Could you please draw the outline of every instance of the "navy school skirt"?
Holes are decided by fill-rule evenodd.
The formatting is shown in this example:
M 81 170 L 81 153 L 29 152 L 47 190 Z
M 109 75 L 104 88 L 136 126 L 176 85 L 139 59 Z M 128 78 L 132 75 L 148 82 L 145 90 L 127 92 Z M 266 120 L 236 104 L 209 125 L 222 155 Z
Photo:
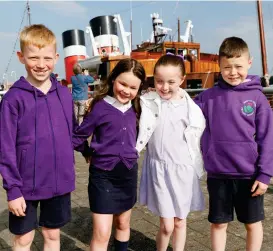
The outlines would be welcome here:
M 137 198 L 137 186 L 138 166 L 137 162 L 130 170 L 120 161 L 114 168 L 114 169 L 109 171 L 100 169 L 91 164 L 89 171 L 89 178 L 88 193 L 89 197 L 90 209 L 93 213 L 104 214 L 119 214 L 126 211 L 130 210 L 135 205 Z

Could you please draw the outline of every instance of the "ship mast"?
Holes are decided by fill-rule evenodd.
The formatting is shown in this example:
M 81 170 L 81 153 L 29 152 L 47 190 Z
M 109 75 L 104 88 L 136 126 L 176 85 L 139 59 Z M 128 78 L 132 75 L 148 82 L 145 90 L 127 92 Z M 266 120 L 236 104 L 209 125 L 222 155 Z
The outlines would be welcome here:
M 180 39 L 180 19 L 178 17 L 178 42 L 182 41 Z
M 132 32 L 133 32 L 132 29 L 133 29 L 132 24 L 133 19 L 132 6 L 132 0 L 130 2 L 130 25 L 131 39 L 130 37 L 131 41 L 130 39 L 131 47 L 131 51 L 133 47 L 133 43 Z
M 31 19 L 30 12 L 30 8 L 29 1 L 27 0 L 26 6 L 27 10 L 27 15 L 28 25 L 31 25 Z
M 264 32 L 263 18 L 262 13 L 262 5 L 261 0 L 257 0 L 257 4 L 258 18 L 259 27 L 260 39 L 261 50 L 262 62 L 263 73 L 263 77 L 267 76 L 267 78 L 264 79 L 267 79 L 268 77 L 267 58 L 266 53 L 265 37 Z M 269 86 L 269 81 L 266 81 L 266 86 Z

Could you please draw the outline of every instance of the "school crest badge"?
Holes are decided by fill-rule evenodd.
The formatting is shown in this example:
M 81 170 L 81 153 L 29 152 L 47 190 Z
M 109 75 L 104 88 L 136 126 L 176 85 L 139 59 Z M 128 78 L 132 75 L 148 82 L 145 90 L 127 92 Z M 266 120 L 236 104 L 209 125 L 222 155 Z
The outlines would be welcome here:
M 256 102 L 252 100 L 247 100 L 243 102 L 243 107 L 241 109 L 242 113 L 247 116 L 250 116 L 254 114 L 256 107 Z

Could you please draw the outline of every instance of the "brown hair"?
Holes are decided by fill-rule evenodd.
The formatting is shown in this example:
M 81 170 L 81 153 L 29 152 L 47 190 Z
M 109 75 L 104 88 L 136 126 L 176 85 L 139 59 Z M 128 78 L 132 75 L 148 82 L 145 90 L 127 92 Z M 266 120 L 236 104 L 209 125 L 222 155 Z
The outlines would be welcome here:
M 69 84 L 69 82 L 65 79 L 63 79 L 60 81 L 61 85 L 66 86 L 70 85 Z
M 140 101 L 140 97 L 143 85 L 146 80 L 146 74 L 144 69 L 141 63 L 134 59 L 130 58 L 126 58 L 119 61 L 110 74 L 106 80 L 100 87 L 94 98 L 90 104 L 88 109 L 87 112 L 90 112 L 93 108 L 96 103 L 101 100 L 108 95 L 113 97 L 114 96 L 113 89 L 113 84 L 115 80 L 120 74 L 128 72 L 132 72 L 135 76 L 141 80 L 141 84 L 137 94 L 135 98 L 132 100 L 132 104 L 137 116 L 137 121 L 139 121 L 140 116 L 141 112 Z
M 32 24 L 34 25 L 27 26 L 21 31 L 20 36 L 20 48 L 22 52 L 24 51 L 24 47 L 29 45 L 33 45 L 38 47 L 40 49 L 45 47 L 46 46 L 50 45 L 54 45 L 56 51 L 56 38 L 53 32 L 45 26 L 42 24 Z
M 233 58 L 234 57 L 239 57 L 244 53 L 248 53 L 249 55 L 249 49 L 247 43 L 242 39 L 238 37 L 233 37 L 235 36 L 231 37 L 225 38 L 221 45 L 219 49 L 219 59 L 221 59 L 221 57 Z
M 76 76 L 77 75 L 82 73 L 82 68 L 77 62 L 73 67 L 73 72 Z
M 156 72 L 156 69 L 160 66 L 164 66 L 171 65 L 177 67 L 179 67 L 181 72 L 181 75 L 184 76 L 186 75 L 184 60 L 183 60 L 182 56 L 173 55 L 169 54 L 168 54 L 161 56 L 156 63 L 154 69 L 154 76 Z

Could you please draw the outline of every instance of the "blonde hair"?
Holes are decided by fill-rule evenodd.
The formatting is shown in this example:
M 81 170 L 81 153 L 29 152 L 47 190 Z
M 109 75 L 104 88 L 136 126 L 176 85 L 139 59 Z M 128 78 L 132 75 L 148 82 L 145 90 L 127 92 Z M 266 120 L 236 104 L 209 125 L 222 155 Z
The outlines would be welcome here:
M 21 31 L 20 36 L 20 48 L 23 53 L 25 46 L 32 45 L 36 46 L 40 49 L 45 47 L 46 46 L 50 45 L 54 45 L 56 51 L 56 38 L 53 32 L 45 26 L 42 24 L 35 24 L 33 25 L 27 26 Z

